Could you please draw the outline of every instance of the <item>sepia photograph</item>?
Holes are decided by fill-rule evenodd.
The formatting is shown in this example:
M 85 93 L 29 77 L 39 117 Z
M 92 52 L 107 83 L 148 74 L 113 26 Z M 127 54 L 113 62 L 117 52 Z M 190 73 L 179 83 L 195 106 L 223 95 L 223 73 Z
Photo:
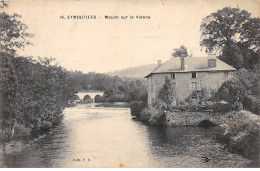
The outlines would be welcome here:
M 260 168 L 260 0 L 98 0 L 0 0 L 0 168 L 180 168 Z

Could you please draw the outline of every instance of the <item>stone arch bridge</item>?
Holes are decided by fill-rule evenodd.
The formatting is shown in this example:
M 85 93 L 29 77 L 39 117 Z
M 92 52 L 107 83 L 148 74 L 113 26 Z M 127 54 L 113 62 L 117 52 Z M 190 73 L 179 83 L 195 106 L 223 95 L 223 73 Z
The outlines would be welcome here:
M 86 102 L 94 102 L 97 97 L 102 97 L 104 93 L 104 91 L 92 90 L 87 90 L 85 91 L 81 90 L 80 92 L 79 90 L 77 94 L 76 94 L 78 97 L 78 99 Z

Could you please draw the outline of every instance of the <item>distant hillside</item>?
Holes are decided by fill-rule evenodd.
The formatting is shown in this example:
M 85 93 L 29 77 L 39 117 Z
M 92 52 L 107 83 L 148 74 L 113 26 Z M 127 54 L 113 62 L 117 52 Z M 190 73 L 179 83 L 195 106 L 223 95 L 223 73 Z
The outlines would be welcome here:
M 116 75 L 122 78 L 143 78 L 148 74 L 154 70 L 156 66 L 156 64 L 148 64 L 150 65 L 145 65 L 134 67 L 129 68 L 121 70 L 110 72 L 106 74 L 113 76 L 117 76 Z

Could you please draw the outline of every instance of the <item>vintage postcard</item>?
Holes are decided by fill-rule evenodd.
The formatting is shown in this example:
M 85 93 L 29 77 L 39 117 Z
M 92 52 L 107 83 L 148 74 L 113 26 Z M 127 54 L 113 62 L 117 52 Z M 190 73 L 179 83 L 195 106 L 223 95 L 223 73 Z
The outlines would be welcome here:
M 260 167 L 260 87 L 259 83 L 260 39 L 260 0 L 252 0 L 109 0 L 0 0 L 0 168 L 7 168 L 256 168 Z

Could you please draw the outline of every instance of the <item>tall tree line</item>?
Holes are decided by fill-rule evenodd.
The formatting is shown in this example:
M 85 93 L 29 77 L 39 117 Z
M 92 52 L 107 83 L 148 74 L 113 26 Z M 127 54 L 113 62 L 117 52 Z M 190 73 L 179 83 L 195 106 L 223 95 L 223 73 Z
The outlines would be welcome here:
M 51 65 L 51 59 L 46 58 L 32 59 L 33 58 L 19 56 L 18 51 L 26 46 L 31 44 L 27 39 L 34 36 L 27 32 L 27 26 L 21 22 L 21 16 L 17 14 L 13 14 L 11 15 L 1 11 L 0 16 L 0 80 L 0 106 L 1 136 L 1 140 L 10 140 L 15 133 L 14 129 L 17 123 L 22 125 L 31 129 L 31 133 L 36 135 L 47 131 L 61 120 L 62 116 L 61 111 L 71 102 L 76 91 L 68 74 L 64 69 L 59 66 Z M 1 9 L 5 8 L 9 5 L 1 1 Z

